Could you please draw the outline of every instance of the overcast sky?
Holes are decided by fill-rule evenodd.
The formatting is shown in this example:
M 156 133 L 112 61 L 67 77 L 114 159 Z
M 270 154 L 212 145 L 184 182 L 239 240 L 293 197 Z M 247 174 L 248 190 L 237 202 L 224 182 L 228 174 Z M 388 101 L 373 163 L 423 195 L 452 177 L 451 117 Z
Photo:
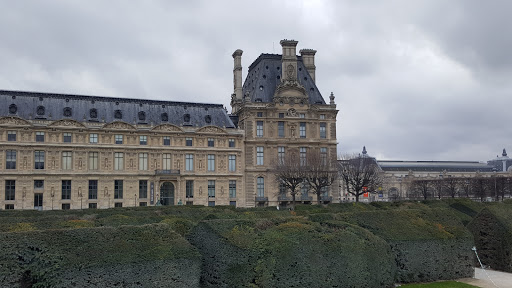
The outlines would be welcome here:
M 239 48 L 244 51 L 242 59 L 244 80 L 249 66 L 261 53 L 281 53 L 279 41 L 286 38 L 299 41 L 298 49 L 307 48 L 316 49 L 316 83 L 327 102 L 330 92 L 334 92 L 339 113 L 337 121 L 338 153 L 359 153 L 365 144 L 370 155 L 382 159 L 405 160 L 470 160 L 485 161 L 495 157 L 504 148 L 512 149 L 509 112 L 512 106 L 512 16 L 512 1 L 434 1 L 297 1 L 260 0 L 256 1 L 126 1 L 74 1 L 70 0 L 20 1 L 0 0 L 3 13 L 0 19 L 0 89 L 79 94 L 131 98 L 220 103 L 228 107 L 233 87 L 233 51 Z

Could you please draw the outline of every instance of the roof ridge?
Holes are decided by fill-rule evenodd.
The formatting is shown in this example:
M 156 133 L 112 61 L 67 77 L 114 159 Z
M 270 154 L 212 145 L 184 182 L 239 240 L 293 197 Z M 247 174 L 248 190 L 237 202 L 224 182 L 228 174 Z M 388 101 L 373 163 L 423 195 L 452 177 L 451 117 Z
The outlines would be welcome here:
M 53 98 L 63 98 L 70 97 L 79 99 L 84 100 L 90 100 L 111 102 L 118 101 L 129 102 L 134 103 L 155 104 L 177 105 L 196 106 L 203 106 L 223 108 L 223 104 L 191 102 L 170 101 L 162 100 L 143 99 L 137 98 L 125 98 L 102 96 L 89 95 L 71 94 L 58 93 L 42 92 L 24 91 L 10 90 L 0 90 L 0 94 L 14 95 L 17 96 L 27 96 L 32 97 L 43 96 Z

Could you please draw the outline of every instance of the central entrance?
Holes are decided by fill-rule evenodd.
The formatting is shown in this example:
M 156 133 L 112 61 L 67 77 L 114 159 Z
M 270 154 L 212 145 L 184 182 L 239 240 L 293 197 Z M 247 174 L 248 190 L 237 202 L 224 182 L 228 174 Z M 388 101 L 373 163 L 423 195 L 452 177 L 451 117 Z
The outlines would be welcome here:
M 174 205 L 174 185 L 169 182 L 165 182 L 161 185 L 160 190 L 160 203 L 165 206 Z

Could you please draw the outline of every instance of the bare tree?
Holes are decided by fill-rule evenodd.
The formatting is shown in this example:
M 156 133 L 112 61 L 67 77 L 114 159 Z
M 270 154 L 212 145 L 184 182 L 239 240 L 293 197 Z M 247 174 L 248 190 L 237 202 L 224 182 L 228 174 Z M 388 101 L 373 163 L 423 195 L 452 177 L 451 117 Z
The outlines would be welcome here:
M 454 177 L 445 177 L 443 179 L 445 191 L 449 194 L 451 198 L 455 198 L 455 197 L 457 194 L 461 179 L 462 178 Z
M 273 166 L 274 166 L 272 170 L 275 176 L 275 179 L 277 183 L 283 186 L 288 190 L 289 190 L 292 197 L 292 203 L 293 209 L 295 206 L 296 196 L 299 191 L 298 187 L 302 184 L 305 178 L 306 174 L 304 168 L 300 164 L 300 162 L 297 156 L 296 151 L 292 150 L 283 157 L 278 159 Z
M 471 182 L 472 184 L 471 190 L 474 191 L 474 196 L 479 198 L 483 202 L 487 195 L 488 195 L 494 184 L 494 181 L 490 181 L 490 177 L 475 176 L 476 177 L 473 177 Z
M 464 193 L 464 196 L 467 198 L 471 197 L 470 196 L 472 186 L 472 182 L 471 179 L 462 177 L 464 178 L 459 178 L 459 191 Z
M 432 187 L 434 191 L 437 195 L 438 199 L 441 199 L 444 189 L 444 182 L 443 178 L 440 178 L 436 179 L 432 179 Z
M 415 179 L 411 181 L 411 190 L 418 193 L 422 196 L 424 200 L 428 200 L 427 199 L 429 195 L 432 190 L 433 185 L 433 181 L 430 179 L 423 179 L 419 178 L 421 179 Z
M 346 192 L 352 195 L 356 198 L 356 202 L 359 202 L 359 196 L 367 192 L 375 192 L 382 184 L 382 174 L 378 165 L 375 159 L 367 156 L 365 154 L 361 155 L 343 155 L 340 160 L 338 168 L 343 187 L 345 188 Z
M 321 204 L 321 198 L 323 190 L 335 183 L 338 177 L 338 172 L 336 168 L 336 160 L 323 153 L 317 149 L 312 149 L 307 155 L 307 160 L 304 169 L 306 174 L 305 179 L 311 189 L 316 193 L 317 199 L 318 204 Z

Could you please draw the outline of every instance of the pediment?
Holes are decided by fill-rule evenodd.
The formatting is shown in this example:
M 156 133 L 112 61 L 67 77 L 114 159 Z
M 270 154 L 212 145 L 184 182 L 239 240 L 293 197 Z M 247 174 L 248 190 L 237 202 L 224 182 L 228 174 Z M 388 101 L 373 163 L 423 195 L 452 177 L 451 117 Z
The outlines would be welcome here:
M 0 120 L 0 125 L 8 125 L 27 126 L 31 126 L 31 123 L 21 118 L 13 116 L 9 116 L 5 117 L 1 117 Z
M 106 129 L 123 130 L 136 130 L 136 128 L 132 125 L 129 124 L 125 122 L 120 121 L 116 121 L 114 122 L 108 123 L 103 126 L 102 129 Z
M 201 133 L 216 133 L 227 134 L 227 132 L 223 129 L 219 127 L 211 125 L 210 126 L 206 126 L 198 129 L 196 132 Z
M 157 126 L 150 130 L 155 131 L 173 132 L 183 132 L 183 131 L 180 127 L 170 124 L 162 124 Z
M 58 126 L 72 128 L 70 127 L 82 128 L 86 128 L 85 125 L 82 124 L 77 121 L 70 119 L 61 119 L 63 120 L 59 120 L 55 121 L 48 125 L 49 127 L 53 127 Z

